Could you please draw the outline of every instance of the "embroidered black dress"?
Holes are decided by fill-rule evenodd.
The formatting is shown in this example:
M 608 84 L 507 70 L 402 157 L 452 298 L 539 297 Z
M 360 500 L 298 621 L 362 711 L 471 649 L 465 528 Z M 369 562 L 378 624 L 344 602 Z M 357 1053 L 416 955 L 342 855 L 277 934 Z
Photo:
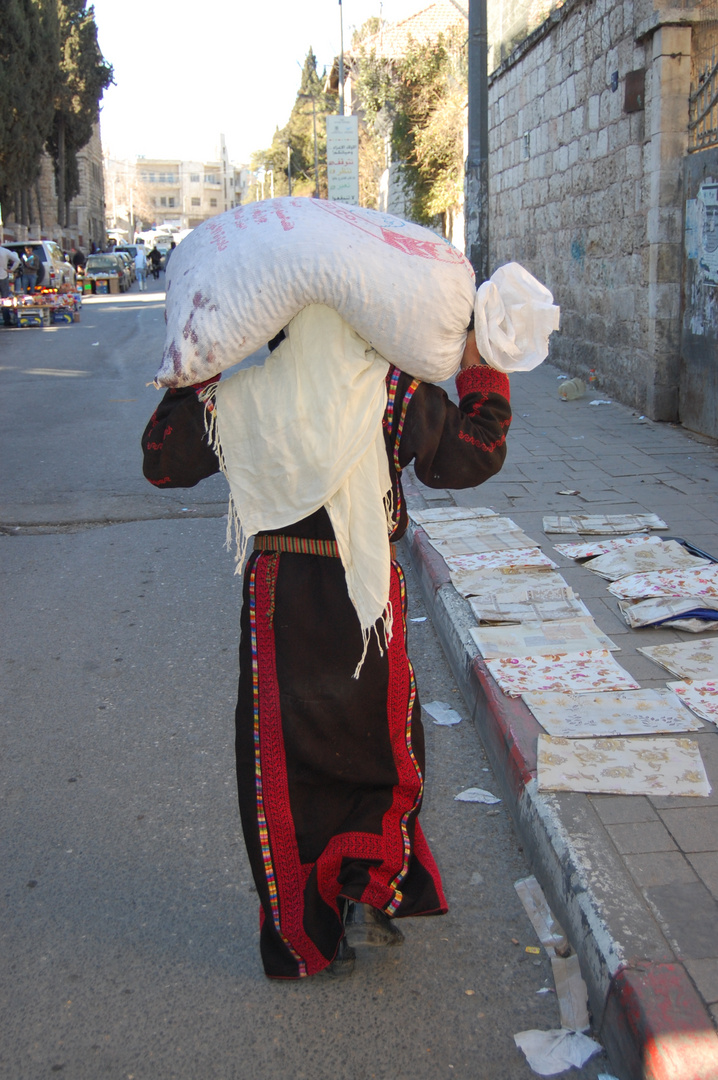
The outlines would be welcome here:
M 406 606 L 403 574 L 397 561 L 392 562 L 390 597 L 395 632 L 383 654 L 373 634 L 359 678 L 352 677 L 362 650 L 361 628 L 348 596 L 341 560 L 324 555 L 254 550 L 245 569 L 241 623 L 239 692 L 236 710 L 236 753 L 239 801 L 244 836 L 261 905 L 261 955 L 267 976 L 294 979 L 321 971 L 335 956 L 343 931 L 338 902 L 341 897 L 367 903 L 395 917 L 446 913 L 440 875 L 417 820 L 423 794 L 424 740 L 414 675 L 406 650 Z M 423 484 L 441 489 L 477 486 L 500 470 L 506 454 L 505 439 L 511 419 L 508 378 L 490 368 L 478 365 L 458 373 L 459 407 L 439 387 L 417 381 L 391 368 L 384 428 L 395 499 L 395 541 L 405 532 L 407 517 L 400 482 L 401 469 L 411 462 Z M 143 436 L 145 477 L 158 486 L 192 486 L 219 469 L 216 456 L 206 442 L 201 404 L 194 388 L 167 391 Z M 319 541 L 334 539 L 329 517 L 323 508 L 279 534 Z

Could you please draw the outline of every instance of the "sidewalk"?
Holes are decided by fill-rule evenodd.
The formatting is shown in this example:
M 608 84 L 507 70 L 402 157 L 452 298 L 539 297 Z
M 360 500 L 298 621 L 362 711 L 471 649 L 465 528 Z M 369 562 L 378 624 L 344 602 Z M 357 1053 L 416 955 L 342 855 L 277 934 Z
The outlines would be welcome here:
M 452 587 L 447 568 L 420 528 L 410 528 L 404 543 L 418 573 L 429 610 L 499 780 L 532 867 L 580 957 L 583 975 L 588 985 L 595 1031 L 610 1055 L 614 1071 L 623 1080 L 718 1080 L 718 775 L 718 732 L 710 724 L 692 737 L 697 740 L 714 792 L 706 799 L 539 794 L 536 783 L 536 742 L 540 727 L 522 701 L 505 696 L 486 670 L 468 630 L 477 623 L 469 605 Z M 514 416 L 504 471 L 483 486 L 463 492 L 434 491 L 423 486 L 407 471 L 405 489 L 410 508 L 443 505 L 485 506 L 513 519 L 558 564 L 561 574 L 589 608 L 598 625 L 621 647 L 615 659 L 646 688 L 661 688 L 674 677 L 636 651 L 638 647 L 703 637 L 669 629 L 629 630 L 603 579 L 554 551 L 554 544 L 579 540 L 577 536 L 543 533 L 544 513 L 656 513 L 667 523 L 670 534 L 718 557 L 718 446 L 670 425 L 653 423 L 620 404 L 591 406 L 591 400 L 608 396 L 590 388 L 583 399 L 564 403 L 557 396 L 559 369 L 547 365 L 511 379 Z M 579 490 L 579 495 L 560 495 L 561 490 Z

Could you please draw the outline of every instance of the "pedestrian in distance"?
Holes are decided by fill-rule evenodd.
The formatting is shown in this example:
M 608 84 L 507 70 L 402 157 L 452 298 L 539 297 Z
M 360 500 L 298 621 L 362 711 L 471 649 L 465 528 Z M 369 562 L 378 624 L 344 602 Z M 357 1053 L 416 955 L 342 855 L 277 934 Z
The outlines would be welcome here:
M 0 299 L 4 301 L 11 297 L 11 286 L 10 288 L 11 277 L 21 266 L 21 260 L 14 251 L 0 246 Z M 8 306 L 3 303 L 2 309 L 3 321 L 4 325 L 8 327 L 12 325 L 11 314 Z
M 170 242 L 170 246 L 164 254 L 164 271 L 166 275 L 168 265 L 170 267 L 170 258 L 174 250 L 177 245 L 172 239 Z
M 249 367 L 217 387 L 218 376 L 201 385 L 167 390 L 142 438 L 145 477 L 159 488 L 192 487 L 221 468 L 204 423 L 225 415 L 252 447 L 252 469 L 246 471 L 253 494 L 274 493 L 277 474 L 287 475 L 286 525 L 257 530 L 244 572 L 235 745 L 239 805 L 245 841 L 260 904 L 260 953 L 267 977 L 288 980 L 322 974 L 337 978 L 352 974 L 358 949 L 366 945 L 397 946 L 404 941 L 396 919 L 447 912 L 440 874 L 418 820 L 424 785 L 424 736 L 414 674 L 407 652 L 406 583 L 393 546 L 405 532 L 408 519 L 400 474 L 411 462 L 420 481 L 432 488 L 470 488 L 487 480 L 502 468 L 511 417 L 508 376 L 484 364 L 470 330 L 457 378 L 458 406 L 439 386 L 414 379 L 382 359 L 331 309 L 315 305 L 304 309 L 269 345 L 274 352 L 263 368 Z M 299 451 L 288 469 L 278 448 L 291 425 L 297 430 Z M 360 598 L 370 593 L 384 614 L 371 626 L 359 617 Z M 338 465 L 341 447 L 356 444 L 366 467 Z M 232 484 L 233 462 L 246 461 L 226 444 L 227 428 L 221 447 L 224 470 Z M 310 356 L 308 384 L 286 380 L 303 356 Z M 318 481 L 333 494 L 322 504 L 314 501 Z M 358 372 L 370 375 L 371 394 L 357 377 Z M 342 480 L 333 487 L 337 467 Z
M 139 286 L 139 291 L 146 291 L 146 281 L 148 265 L 148 259 L 142 242 L 139 242 L 134 260 L 137 278 Z
M 156 281 L 159 277 L 162 260 L 162 256 L 155 245 L 149 253 L 149 258 L 152 276 Z
M 31 245 L 26 245 L 22 262 L 22 288 L 24 293 L 28 294 L 32 294 L 36 289 L 41 268 L 41 260 L 38 254 Z

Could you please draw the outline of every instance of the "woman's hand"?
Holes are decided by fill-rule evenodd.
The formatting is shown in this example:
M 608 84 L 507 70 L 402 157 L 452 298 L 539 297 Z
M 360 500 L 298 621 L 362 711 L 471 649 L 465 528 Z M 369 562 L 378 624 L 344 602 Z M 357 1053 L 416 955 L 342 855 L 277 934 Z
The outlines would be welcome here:
M 462 370 L 477 365 L 485 364 L 480 355 L 476 343 L 475 333 L 473 329 L 468 331 L 467 336 L 466 343 L 460 366 Z

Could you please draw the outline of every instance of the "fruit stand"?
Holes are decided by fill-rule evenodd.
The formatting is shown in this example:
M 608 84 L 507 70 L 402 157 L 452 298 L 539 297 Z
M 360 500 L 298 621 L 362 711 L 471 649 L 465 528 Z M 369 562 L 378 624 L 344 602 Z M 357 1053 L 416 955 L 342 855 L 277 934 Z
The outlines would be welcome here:
M 60 324 L 68 324 L 80 321 L 81 293 L 72 285 L 62 285 L 55 289 L 41 289 L 31 294 L 18 293 L 1 301 L 3 308 L 10 311 L 10 325 L 18 327 L 44 327 Z

